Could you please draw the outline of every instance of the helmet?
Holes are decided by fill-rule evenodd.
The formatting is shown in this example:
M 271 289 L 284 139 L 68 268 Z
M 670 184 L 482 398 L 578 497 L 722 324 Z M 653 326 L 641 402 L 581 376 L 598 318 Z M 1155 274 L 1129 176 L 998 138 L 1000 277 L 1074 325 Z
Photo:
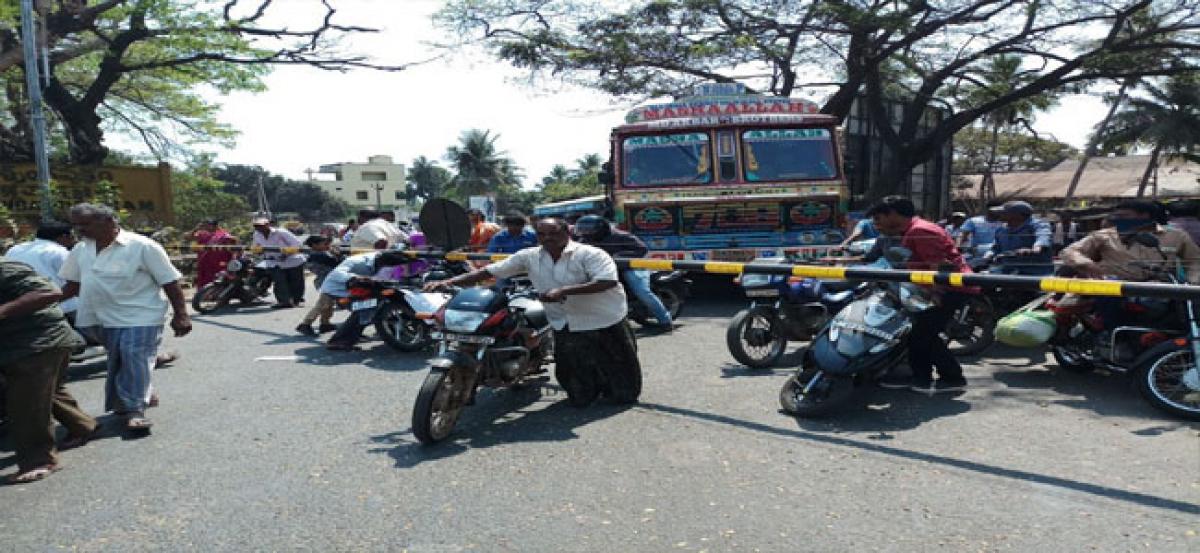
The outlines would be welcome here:
M 611 228 L 607 220 L 597 215 L 587 215 L 577 220 L 574 226 L 574 232 L 580 239 L 586 242 L 596 241 L 606 238 L 611 232 Z

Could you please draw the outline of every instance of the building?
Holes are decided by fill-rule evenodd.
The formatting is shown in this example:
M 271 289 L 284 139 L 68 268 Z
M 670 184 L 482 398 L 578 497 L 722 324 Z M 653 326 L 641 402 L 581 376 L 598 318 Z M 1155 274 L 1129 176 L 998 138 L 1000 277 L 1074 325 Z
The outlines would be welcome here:
M 869 113 L 864 98 L 860 96 L 853 103 L 844 124 L 845 154 L 844 163 L 853 209 L 861 209 L 881 196 L 879 188 L 886 183 L 892 162 L 892 155 Z M 931 217 L 938 217 L 950 206 L 950 173 L 953 148 L 952 141 L 947 141 L 930 160 L 914 168 L 896 192 L 911 198 L 919 212 Z M 918 125 L 918 135 L 923 136 L 949 115 L 948 111 L 935 107 L 929 107 Z M 894 126 L 898 127 L 903 119 L 905 103 L 889 100 L 884 103 Z
M 367 163 L 349 162 L 321 165 L 318 174 L 333 174 L 333 180 L 318 179 L 314 181 L 310 170 L 310 181 L 320 186 L 333 196 L 345 200 L 353 209 L 372 208 L 403 210 L 407 208 L 407 187 L 405 165 L 394 163 L 392 157 L 384 155 L 369 156 Z
M 998 173 L 993 175 L 997 200 L 1020 199 L 1046 207 L 1085 207 L 1098 204 L 1110 205 L 1122 200 L 1136 197 L 1140 183 L 1147 170 L 1150 155 L 1131 155 L 1132 156 L 1097 157 L 1090 160 L 1078 184 L 1070 206 L 1064 205 L 1067 190 L 1079 163 L 1077 159 L 1066 160 L 1047 171 Z M 1143 196 L 1148 199 L 1167 199 L 1189 197 L 1200 197 L 1200 165 L 1180 159 L 1161 159 L 1157 168 L 1153 168 Z M 963 175 L 962 179 L 967 186 L 954 189 L 955 203 L 962 205 L 978 199 L 981 175 Z

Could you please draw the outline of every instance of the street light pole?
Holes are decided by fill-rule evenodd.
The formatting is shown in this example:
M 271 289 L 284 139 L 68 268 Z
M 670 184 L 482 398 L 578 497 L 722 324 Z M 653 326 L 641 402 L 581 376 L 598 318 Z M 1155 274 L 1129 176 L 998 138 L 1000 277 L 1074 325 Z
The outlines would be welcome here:
M 41 215 L 43 222 L 53 219 L 53 201 L 49 184 L 50 176 L 45 138 L 46 130 L 42 102 L 42 89 L 39 76 L 39 66 L 37 58 L 37 45 L 34 22 L 33 0 L 21 0 L 22 37 L 25 75 L 30 106 L 34 153 L 41 196 Z

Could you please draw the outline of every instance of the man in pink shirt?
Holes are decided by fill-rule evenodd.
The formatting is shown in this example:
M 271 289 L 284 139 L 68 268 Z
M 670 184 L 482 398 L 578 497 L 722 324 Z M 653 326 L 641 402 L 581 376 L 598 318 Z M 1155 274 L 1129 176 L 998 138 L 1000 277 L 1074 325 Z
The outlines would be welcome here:
M 966 383 L 961 366 L 948 349 L 940 334 L 956 310 L 964 304 L 967 298 L 963 291 L 943 289 L 938 292 L 937 307 L 913 315 L 913 323 L 909 343 L 909 364 L 912 370 L 911 382 L 889 377 L 880 382 L 881 386 L 889 388 L 909 388 L 914 391 L 931 395 L 936 393 L 959 392 L 965 389 Z M 866 216 L 872 218 L 877 229 L 882 233 L 900 241 L 900 246 L 913 252 L 905 268 L 913 270 L 927 270 L 970 273 L 969 269 L 951 237 L 941 226 L 916 216 L 915 207 L 910 199 L 899 196 L 887 196 L 867 211 Z M 939 377 L 935 383 L 932 378 L 935 366 Z

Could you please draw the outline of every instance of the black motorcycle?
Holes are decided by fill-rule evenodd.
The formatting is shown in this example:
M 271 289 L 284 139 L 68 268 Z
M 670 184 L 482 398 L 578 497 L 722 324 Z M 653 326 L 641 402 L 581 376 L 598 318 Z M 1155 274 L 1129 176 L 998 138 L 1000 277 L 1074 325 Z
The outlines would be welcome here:
M 514 293 L 490 288 L 466 288 L 457 290 L 449 301 L 432 315 L 439 329 L 432 335 L 441 342 L 438 356 L 431 363 L 430 370 L 417 396 L 412 415 L 413 434 L 421 443 L 430 444 L 443 440 L 451 433 L 464 408 L 472 403 L 478 386 L 511 387 L 519 384 L 527 377 L 537 373 L 553 356 L 553 332 L 541 303 L 536 298 L 536 292 L 529 288 Z
M 228 305 L 231 300 L 238 300 L 241 305 L 250 305 L 267 296 L 272 286 L 270 271 L 261 261 L 256 263 L 250 256 L 228 261 L 224 271 L 217 275 L 215 280 L 197 290 L 192 299 L 192 307 L 197 313 L 208 314 Z
M 826 325 L 832 315 L 840 311 L 853 297 L 853 289 L 860 284 L 849 281 L 822 281 L 818 279 L 747 273 L 738 278 L 746 296 L 750 299 L 750 305 L 736 314 L 727 325 L 726 334 L 727 347 L 737 361 L 751 368 L 761 369 L 774 366 L 783 355 L 789 341 L 809 341 Z
M 353 279 L 348 286 L 348 296 L 343 303 L 351 310 L 350 317 L 359 317 L 359 322 L 364 326 L 373 325 L 378 336 L 391 347 L 401 352 L 415 352 L 426 348 L 432 343 L 431 332 L 433 328 L 432 321 L 418 318 L 417 313 L 434 312 L 449 298 L 445 294 L 421 292 L 420 287 L 423 282 L 421 276 L 402 281 L 369 279 Z
M 650 290 L 660 299 L 673 321 L 679 316 L 685 299 L 690 293 L 691 280 L 687 278 L 685 271 L 657 271 L 650 274 Z M 629 318 L 644 327 L 653 324 L 657 321 L 651 310 L 642 303 L 632 292 L 623 276 L 621 280 L 627 298 Z

